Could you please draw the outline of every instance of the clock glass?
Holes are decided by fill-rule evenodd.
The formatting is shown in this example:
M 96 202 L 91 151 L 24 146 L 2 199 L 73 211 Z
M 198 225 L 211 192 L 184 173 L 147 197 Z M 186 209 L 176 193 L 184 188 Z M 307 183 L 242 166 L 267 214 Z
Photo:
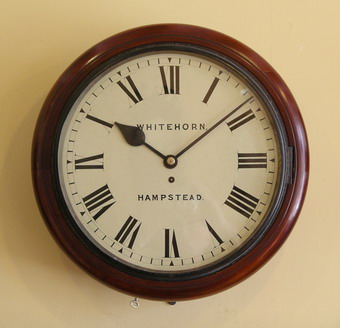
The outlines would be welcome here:
M 105 62 L 88 76 L 73 94 L 63 112 L 58 131 L 55 160 L 58 176 L 56 183 L 61 195 L 66 219 L 87 246 L 108 263 L 162 279 L 175 279 L 179 277 L 207 274 L 230 265 L 253 248 L 270 227 L 281 204 L 286 187 L 287 144 L 282 122 L 274 103 L 256 78 L 229 58 L 201 48 L 172 43 L 137 48 L 123 53 Z

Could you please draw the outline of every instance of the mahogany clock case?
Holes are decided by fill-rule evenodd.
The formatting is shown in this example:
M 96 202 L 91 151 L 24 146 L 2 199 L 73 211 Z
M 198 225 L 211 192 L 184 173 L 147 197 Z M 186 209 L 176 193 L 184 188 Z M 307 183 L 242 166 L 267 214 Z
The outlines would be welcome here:
M 252 50 L 234 39 L 214 31 L 203 28 L 187 25 L 169 24 L 171 25 L 154 25 L 133 29 L 119 34 L 105 40 L 90 49 L 75 61 L 62 75 L 56 83 L 45 101 L 38 120 L 33 142 L 32 169 L 33 180 L 38 203 L 46 223 L 54 237 L 70 257 L 88 272 L 114 288 L 134 295 L 152 299 L 169 300 L 190 299 L 209 295 L 230 287 L 246 278 L 262 266 L 279 248 L 287 238 L 297 219 L 303 203 L 307 186 L 309 166 L 307 137 L 302 119 L 297 105 L 287 86 L 271 66 Z M 282 157 L 281 182 L 277 192 L 276 200 L 266 220 L 247 243 L 226 259 L 201 269 L 178 273 L 160 273 L 140 270 L 115 260 L 93 244 L 84 234 L 72 218 L 61 192 L 58 178 L 57 157 L 58 142 L 62 125 L 72 105 L 86 86 L 105 70 L 131 57 L 148 52 L 158 52 L 163 50 L 172 50 L 197 54 L 210 58 L 237 72 L 250 84 L 270 110 L 279 136 Z

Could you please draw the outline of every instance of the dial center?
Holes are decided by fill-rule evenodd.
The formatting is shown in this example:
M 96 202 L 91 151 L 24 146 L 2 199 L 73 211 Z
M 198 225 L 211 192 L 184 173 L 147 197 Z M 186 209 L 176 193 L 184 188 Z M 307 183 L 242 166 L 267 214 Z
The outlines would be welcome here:
M 165 167 L 169 168 L 170 169 L 175 168 L 177 166 L 178 162 L 177 157 L 173 155 L 169 155 L 165 157 L 164 162 Z

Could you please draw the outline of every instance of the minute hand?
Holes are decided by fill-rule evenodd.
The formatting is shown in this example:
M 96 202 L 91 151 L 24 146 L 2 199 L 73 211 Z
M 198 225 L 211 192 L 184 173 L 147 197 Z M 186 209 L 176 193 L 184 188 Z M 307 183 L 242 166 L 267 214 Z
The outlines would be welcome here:
M 228 118 L 252 99 L 253 99 L 253 96 L 251 96 L 239 105 L 216 123 L 205 132 L 197 138 L 187 146 L 175 156 L 177 158 L 181 156 L 183 154 L 193 146 L 199 141 L 202 139 Z

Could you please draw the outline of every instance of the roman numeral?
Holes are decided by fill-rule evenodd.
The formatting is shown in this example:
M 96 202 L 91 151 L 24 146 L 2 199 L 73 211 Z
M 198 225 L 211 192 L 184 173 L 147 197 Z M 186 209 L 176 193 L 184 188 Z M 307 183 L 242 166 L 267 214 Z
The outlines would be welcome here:
M 203 100 L 203 103 L 207 104 L 210 98 L 218 83 L 220 81 L 219 78 L 215 77 L 215 78 L 212 83 L 208 91 Z
M 220 245 L 224 243 L 224 242 L 212 227 L 208 222 L 209 221 L 205 220 L 206 223 L 209 231 L 210 233 L 218 243 Z
M 180 88 L 179 90 L 180 84 L 180 66 L 175 66 L 171 65 L 173 66 L 167 66 L 167 68 L 168 74 L 166 74 L 164 66 L 160 66 L 160 72 L 163 86 L 164 90 L 164 94 L 180 94 Z M 169 78 L 167 79 L 167 75 L 169 75 Z M 169 80 L 169 84 L 168 81 L 166 80 Z
M 248 218 L 250 218 L 250 217 L 254 211 L 259 201 L 260 200 L 241 189 L 235 186 L 234 186 L 228 198 L 227 199 L 224 204 L 228 206 L 238 212 L 244 216 Z
M 227 124 L 231 131 L 232 131 L 240 127 L 251 120 L 255 118 L 255 116 L 252 111 L 253 110 L 249 110 L 244 113 L 240 115 L 234 119 L 229 122 L 227 122 Z
M 124 85 L 122 81 L 118 81 L 117 83 L 121 89 L 125 92 L 132 101 L 136 104 L 144 99 L 142 97 L 141 95 L 131 77 L 132 76 L 128 76 L 124 79 L 127 81 L 130 88 L 130 91 L 128 87 Z
M 132 249 L 138 233 L 141 225 L 141 222 L 131 216 L 129 216 L 129 217 L 124 224 L 118 233 L 115 238 L 115 240 L 122 244 L 123 244 L 128 241 L 127 247 L 131 249 Z
M 75 168 L 76 170 L 81 169 L 103 169 L 103 160 L 104 154 L 97 154 L 99 155 L 95 155 L 78 159 L 75 160 Z
M 96 220 L 112 206 L 115 202 L 116 201 L 112 201 L 114 198 L 111 193 L 107 185 L 104 185 L 104 186 L 96 190 L 83 198 L 84 203 L 86 207 L 93 217 Z
M 86 118 L 92 121 L 107 127 L 110 128 L 114 127 L 113 126 L 113 124 L 102 120 L 97 118 L 93 116 L 88 114 L 87 116 L 86 114 Z
M 171 229 L 165 229 L 165 258 L 169 258 L 176 257 L 174 258 L 180 257 L 176 238 L 175 231 Z
M 238 168 L 241 169 L 262 168 L 267 168 L 267 154 L 265 153 L 238 153 Z

